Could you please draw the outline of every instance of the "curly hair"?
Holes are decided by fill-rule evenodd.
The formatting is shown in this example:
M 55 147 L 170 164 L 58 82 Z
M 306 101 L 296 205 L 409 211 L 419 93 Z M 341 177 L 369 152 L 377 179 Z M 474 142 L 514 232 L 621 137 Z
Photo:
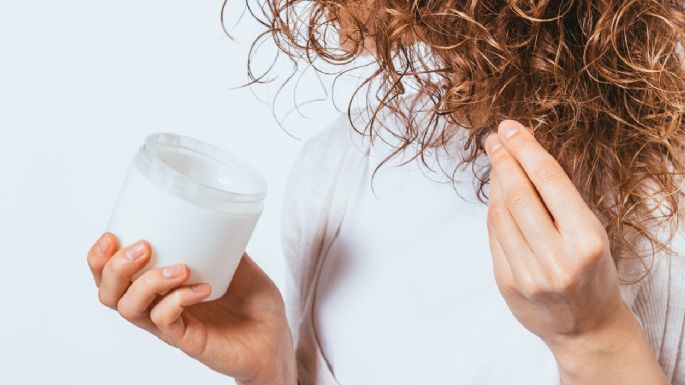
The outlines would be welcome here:
M 530 127 L 538 141 L 557 159 L 606 228 L 615 258 L 672 251 L 669 245 L 677 227 L 685 153 L 685 2 L 676 0 L 428 0 L 260 0 L 261 20 L 282 52 L 299 62 L 334 64 L 342 69 L 364 55 L 372 57 L 373 72 L 363 83 L 371 112 L 360 131 L 370 136 L 383 129 L 383 110 L 401 121 L 400 143 L 393 155 L 413 149 L 412 158 L 422 158 L 428 149 L 446 145 L 459 129 L 466 132 L 461 167 L 472 164 L 483 152 L 483 140 L 504 119 L 515 119 Z M 490 168 L 473 169 L 478 196 L 485 202 Z M 646 240 L 647 249 L 638 247 L 635 238 Z M 415 119 L 420 114 L 429 119 Z

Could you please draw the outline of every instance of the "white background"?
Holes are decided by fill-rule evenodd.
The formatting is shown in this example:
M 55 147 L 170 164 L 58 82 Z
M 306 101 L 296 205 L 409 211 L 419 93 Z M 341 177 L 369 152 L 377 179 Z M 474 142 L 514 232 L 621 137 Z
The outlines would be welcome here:
M 246 79 L 247 48 L 260 29 L 248 16 L 236 28 L 236 43 L 224 37 L 219 20 L 221 0 L 128 0 L 106 1 L 78 0 L 0 0 L 0 384 L 226 384 L 232 382 L 121 320 L 117 314 L 99 304 L 85 257 L 88 248 L 103 230 L 130 160 L 147 133 L 167 131 L 195 136 L 228 149 L 252 163 L 268 179 L 270 190 L 265 212 L 247 249 L 279 285 L 284 275 L 279 233 L 280 201 L 287 173 L 302 142 L 291 138 L 274 120 L 270 103 L 275 87 L 238 88 Z M 285 121 L 285 129 L 300 137 L 309 137 L 340 114 L 328 103 L 314 103 L 308 118 L 294 117 Z M 312 76 L 304 76 L 302 99 L 321 96 L 322 90 Z M 231 0 L 227 26 L 234 25 L 243 2 Z M 280 117 L 294 104 L 290 95 L 274 106 Z M 264 52 L 275 52 L 268 43 Z

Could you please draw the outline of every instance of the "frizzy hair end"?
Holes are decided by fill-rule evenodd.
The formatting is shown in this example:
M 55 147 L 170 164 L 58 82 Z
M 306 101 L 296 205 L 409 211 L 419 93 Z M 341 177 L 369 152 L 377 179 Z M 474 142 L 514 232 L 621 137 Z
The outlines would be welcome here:
M 504 119 L 515 119 L 530 127 L 541 144 L 558 160 L 596 214 L 605 224 L 615 259 L 650 256 L 667 250 L 677 224 L 683 193 L 685 137 L 685 2 L 668 0 L 360 0 L 247 0 L 249 11 L 266 26 L 265 36 L 272 37 L 282 52 L 297 61 L 345 66 L 365 55 L 372 57 L 373 71 L 352 98 L 365 98 L 370 113 L 359 131 L 375 136 L 388 125 L 383 121 L 391 115 L 400 142 L 391 156 L 411 150 L 414 159 L 437 147 L 447 145 L 458 130 L 466 134 L 459 167 L 472 166 L 480 197 L 485 201 L 490 169 L 473 167 L 476 159 L 483 155 L 483 139 Z

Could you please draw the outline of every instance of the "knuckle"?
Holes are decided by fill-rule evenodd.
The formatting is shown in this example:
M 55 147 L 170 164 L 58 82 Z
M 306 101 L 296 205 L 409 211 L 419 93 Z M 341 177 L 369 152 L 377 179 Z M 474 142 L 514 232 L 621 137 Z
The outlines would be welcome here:
M 87 255 L 87 263 L 91 271 L 95 271 L 98 267 L 98 265 L 95 260 L 95 257 L 91 250 Z
M 101 304 L 105 306 L 110 308 L 114 308 L 115 304 L 115 302 L 110 295 L 109 295 L 104 291 L 99 289 L 98 294 L 98 298 Z
M 151 321 L 156 325 L 161 327 L 169 325 L 168 324 L 167 318 L 165 314 L 160 308 L 156 307 L 151 311 L 150 316 Z
M 508 277 L 506 273 L 504 272 L 502 267 L 496 267 L 493 269 L 494 277 L 496 282 L 501 285 L 508 284 Z
M 108 262 L 105 266 L 104 269 L 107 273 L 112 275 L 118 277 L 123 275 L 125 271 L 125 266 L 124 261 L 118 258 L 114 258 Z
M 538 301 L 542 300 L 547 297 L 550 291 L 547 285 L 541 282 L 531 279 L 523 281 L 520 285 L 520 292 L 526 297 L 534 301 Z
M 598 261 L 604 254 L 605 249 L 607 245 L 607 242 L 605 238 L 596 233 L 586 234 L 578 243 L 578 249 L 581 260 L 584 264 L 591 264 Z
M 158 291 L 157 288 L 160 283 L 159 272 L 155 270 L 147 272 L 138 278 L 139 284 L 143 290 L 148 291 Z
M 497 151 L 489 155 L 491 163 L 496 164 L 504 164 L 506 159 L 502 151 Z
M 555 281 L 554 288 L 555 286 L 555 292 L 559 294 L 568 294 L 574 291 L 574 290 L 580 282 L 580 275 L 575 272 L 567 272 L 558 275 Z
M 497 286 L 500 292 L 504 297 L 508 297 L 513 295 L 513 294 L 518 292 L 518 291 L 515 286 L 510 281 L 506 280 L 496 280 Z
M 489 226 L 494 227 L 494 225 L 500 222 L 504 218 L 506 207 L 499 203 L 492 203 L 489 208 L 487 216 L 487 221 Z
M 121 317 L 129 321 L 132 321 L 136 319 L 138 315 L 134 308 L 126 301 L 127 300 L 121 299 L 117 305 L 117 310 Z
M 491 234 L 493 232 L 495 223 L 499 220 L 498 215 L 494 210 L 492 207 L 491 207 L 487 214 L 487 221 L 486 219 L 488 229 Z
M 184 298 L 183 291 L 181 290 L 176 290 L 172 293 L 171 294 L 173 303 L 177 306 L 181 307 L 184 303 Z
M 559 179 L 559 178 L 563 172 L 557 162 L 553 158 L 547 157 L 535 168 L 534 173 L 538 180 L 544 183 L 552 183 Z
M 129 278 L 133 273 L 132 267 L 128 260 L 124 256 L 120 256 L 116 258 L 113 257 L 106 265 L 104 269 L 109 271 L 110 274 L 118 278 Z
M 525 297 L 516 285 L 512 283 L 502 284 L 498 285 L 498 290 L 502 297 L 506 300 Z
M 517 189 L 512 191 L 509 195 L 508 199 L 509 203 L 512 207 L 527 207 L 530 201 L 529 196 L 525 190 Z
M 498 287 L 501 293 L 506 296 L 513 294 L 517 291 L 514 283 L 510 275 L 505 273 L 501 271 L 496 270 L 494 276 L 495 274 L 495 280 Z

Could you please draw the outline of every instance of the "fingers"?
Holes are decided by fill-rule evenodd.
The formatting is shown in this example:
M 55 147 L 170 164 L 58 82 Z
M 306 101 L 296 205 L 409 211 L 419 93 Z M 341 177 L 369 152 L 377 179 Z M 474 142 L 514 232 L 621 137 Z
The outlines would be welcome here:
M 513 280 L 511 268 L 501 247 L 494 233 L 494 228 L 491 227 L 490 221 L 488 221 L 489 243 L 492 259 L 494 274 L 498 287 L 508 286 Z M 490 195 L 490 202 L 492 202 L 492 196 L 494 188 L 492 186 L 492 182 L 491 180 Z
M 493 263 L 493 270 L 497 286 L 500 292 L 504 295 L 505 299 L 508 298 L 519 295 L 520 293 L 517 289 L 517 282 L 512 273 L 511 268 L 507 260 L 503 250 L 499 242 L 495 236 L 489 237 L 490 247 Z
M 108 307 L 115 308 L 118 302 L 128 287 L 134 274 L 144 267 L 149 260 L 151 255 L 151 250 L 149 244 L 144 241 L 139 241 L 116 252 L 104 266 L 100 286 L 99 297 L 101 302 Z
M 546 208 L 528 177 L 516 160 L 501 143 L 498 135 L 492 134 L 486 140 L 486 149 L 503 194 L 503 199 L 515 222 L 529 245 L 536 255 L 545 256 L 551 255 L 559 238 L 559 234 Z
M 118 249 L 119 247 L 117 238 L 112 233 L 105 232 L 91 247 L 87 255 L 87 262 L 93 275 L 97 287 L 99 287 L 101 281 L 103 269 L 107 262 Z
M 545 275 L 542 271 L 538 260 L 526 241 L 503 200 L 503 191 L 497 178 L 491 174 L 491 187 L 488 208 L 488 228 L 490 236 L 494 238 L 501 249 L 510 268 L 512 277 L 519 285 L 526 286 L 538 280 Z
M 187 266 L 180 264 L 161 268 L 153 269 L 144 273 L 133 282 L 118 302 L 117 309 L 121 316 L 131 322 L 137 324 L 143 320 L 148 318 L 148 311 L 151 305 L 156 298 L 185 283 L 188 279 L 190 274 Z
M 535 139 L 531 132 L 518 122 L 511 120 L 501 122 L 498 131 L 498 136 L 510 154 L 515 158 L 539 193 L 543 201 L 560 228 L 573 229 L 585 225 L 588 217 L 586 212 L 590 210 L 573 183 L 559 164 Z
M 199 285 L 187 286 L 178 288 L 164 296 L 152 309 L 150 313 L 150 318 L 157 328 L 168 338 L 173 342 L 175 342 L 184 335 L 185 325 L 182 316 L 185 307 L 200 303 L 210 295 L 211 289 L 209 285 L 205 284 L 197 284 Z

